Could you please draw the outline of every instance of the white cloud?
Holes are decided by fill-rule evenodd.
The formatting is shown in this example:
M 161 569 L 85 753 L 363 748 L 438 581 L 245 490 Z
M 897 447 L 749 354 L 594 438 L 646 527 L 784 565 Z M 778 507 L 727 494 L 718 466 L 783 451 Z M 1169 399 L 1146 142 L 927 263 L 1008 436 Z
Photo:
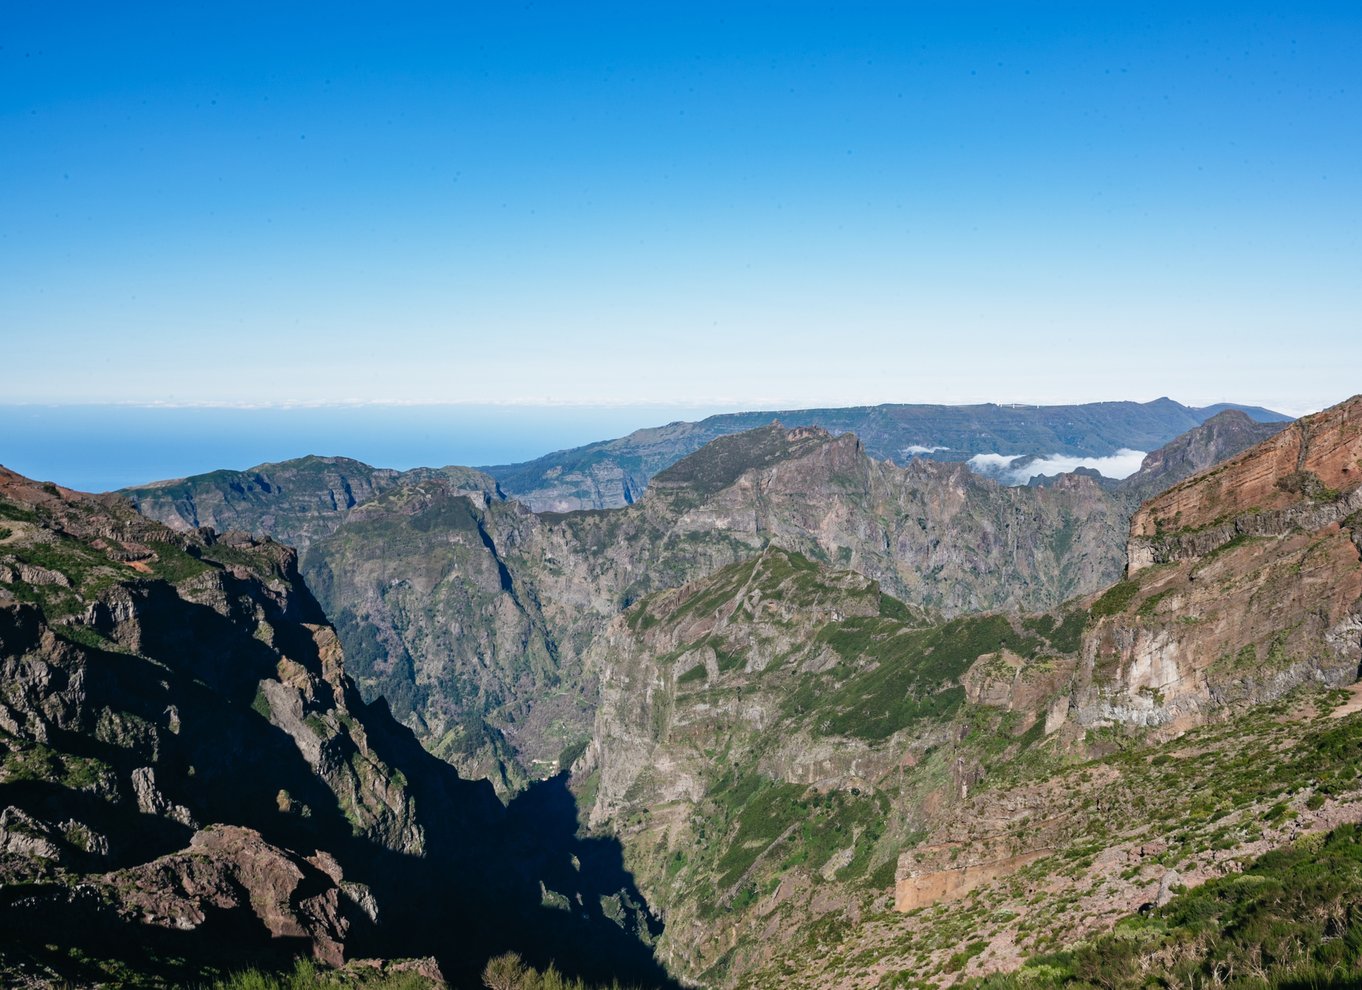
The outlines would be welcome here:
M 1095 470 L 1106 478 L 1124 479 L 1139 469 L 1147 452 L 1123 448 L 1112 455 L 1101 457 L 1082 457 L 1055 453 L 1040 457 L 1025 459 L 1025 463 L 1013 467 L 1013 463 L 1024 458 L 1020 455 L 1004 455 L 993 453 L 976 455 L 967 462 L 974 471 L 993 477 L 1007 485 L 1025 485 L 1035 476 L 1052 476 L 1085 468 Z
M 913 456 L 951 450 L 946 446 L 927 446 L 915 444 L 900 449 L 901 456 Z
M 975 455 L 969 459 L 968 464 L 976 472 L 996 477 L 1001 475 L 1011 464 L 1024 455 L 1004 455 L 996 453 L 985 453 Z

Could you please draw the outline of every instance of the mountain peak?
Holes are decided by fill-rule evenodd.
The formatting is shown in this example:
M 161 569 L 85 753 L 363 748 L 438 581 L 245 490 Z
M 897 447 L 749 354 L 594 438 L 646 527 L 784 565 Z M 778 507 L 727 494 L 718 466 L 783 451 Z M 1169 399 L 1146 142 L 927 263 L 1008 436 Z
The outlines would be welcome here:
M 765 467 L 800 456 L 833 440 L 832 434 L 819 427 L 804 426 L 787 431 L 776 419 L 768 425 L 744 432 L 719 437 L 660 473 L 653 478 L 653 485 L 661 490 L 684 489 L 703 495 L 712 494 L 730 486 L 749 470 Z

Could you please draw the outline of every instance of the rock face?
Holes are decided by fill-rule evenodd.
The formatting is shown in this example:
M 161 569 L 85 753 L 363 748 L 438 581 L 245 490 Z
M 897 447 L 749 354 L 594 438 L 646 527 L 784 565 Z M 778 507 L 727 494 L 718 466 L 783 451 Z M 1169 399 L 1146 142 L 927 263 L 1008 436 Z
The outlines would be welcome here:
M 0 981 L 9 982 L 12 961 L 37 967 L 41 978 L 85 984 L 125 978 L 120 972 L 88 968 L 103 959 L 179 986 L 201 983 L 203 966 L 278 965 L 301 953 L 333 966 L 354 956 L 435 956 L 449 976 L 470 983 L 488 957 L 508 948 L 596 980 L 616 972 L 644 982 L 665 983 L 629 918 L 550 910 L 540 901 L 545 877 L 571 891 L 559 876 L 592 859 L 575 839 L 576 817 L 534 815 L 503 807 L 486 781 L 469 782 L 423 750 L 381 700 L 367 705 L 346 673 L 339 641 L 299 576 L 294 550 L 240 534 L 178 533 L 147 519 L 113 496 L 90 496 L 36 483 L 0 469 L 0 924 Z M 583 868 L 579 885 L 650 914 L 626 876 Z M 609 843 L 596 841 L 596 859 L 608 861 Z
M 1013 874 L 1022 868 L 1044 857 L 1050 850 L 1037 850 L 1002 859 L 981 861 L 935 870 L 922 871 L 910 869 L 905 876 L 896 877 L 894 907 L 896 911 L 907 912 L 940 903 L 959 899 L 985 885 Z
M 146 864 L 109 875 L 102 880 L 116 891 L 120 910 L 142 924 L 190 932 L 207 923 L 210 913 L 248 913 L 260 922 L 273 940 L 287 940 L 308 945 L 315 959 L 332 967 L 345 964 L 344 942 L 352 924 L 346 914 L 355 914 L 350 892 L 342 893 L 340 867 L 325 854 L 316 854 L 314 864 L 265 842 L 258 832 L 240 827 L 216 825 L 194 834 L 186 851 L 164 856 Z
M 1121 448 L 1153 450 L 1225 410 L 1225 406 L 1190 408 L 1165 398 L 1146 403 L 1116 402 L 1051 407 L 982 405 L 970 406 L 895 405 L 719 415 L 694 423 L 679 422 L 549 455 L 530 462 L 486 468 L 507 493 L 538 511 L 616 508 L 637 502 L 653 476 L 719 437 L 751 430 L 777 420 L 792 427 L 817 427 L 835 434 L 856 433 L 874 458 L 904 464 L 921 456 L 961 462 L 981 453 L 1094 456 L 1110 455 Z M 1286 421 L 1290 418 L 1260 408 L 1240 407 L 1258 421 Z
M 1362 572 L 1358 558 L 1362 497 L 1362 399 L 1356 398 L 1299 421 L 1272 438 L 1217 467 L 1190 478 L 1142 506 L 1131 521 L 1128 578 L 1093 604 L 1100 618 L 1084 647 L 1084 662 L 1075 697 L 1076 716 L 1086 724 L 1127 723 L 1178 728 L 1202 719 L 1204 710 L 1235 701 L 1271 699 L 1309 679 L 1338 686 L 1355 680 L 1362 658 Z
M 551 773 L 562 750 L 590 736 L 596 694 L 584 657 L 592 642 L 629 603 L 654 591 L 699 579 L 775 544 L 837 567 L 859 571 L 902 600 L 953 615 L 982 608 L 1045 607 L 1113 580 L 1119 574 L 1125 516 L 1120 503 L 1089 478 L 1067 478 L 1045 489 L 1005 488 L 958 465 L 921 461 L 902 468 L 870 459 L 855 436 L 773 425 L 718 440 L 659 474 L 642 502 L 619 510 L 535 515 L 516 502 L 472 496 L 435 480 L 395 490 L 357 508 L 334 534 L 311 545 L 303 559 L 304 574 L 336 624 L 357 677 L 371 695 L 384 694 L 434 751 L 467 772 L 492 775 L 508 790 L 527 775 Z
M 1178 482 L 1210 468 L 1251 447 L 1280 433 L 1289 424 L 1275 421 L 1259 422 L 1238 409 L 1228 409 L 1210 418 L 1201 425 L 1147 455 L 1139 470 L 1115 486 L 1117 490 L 1140 501 L 1154 497 Z

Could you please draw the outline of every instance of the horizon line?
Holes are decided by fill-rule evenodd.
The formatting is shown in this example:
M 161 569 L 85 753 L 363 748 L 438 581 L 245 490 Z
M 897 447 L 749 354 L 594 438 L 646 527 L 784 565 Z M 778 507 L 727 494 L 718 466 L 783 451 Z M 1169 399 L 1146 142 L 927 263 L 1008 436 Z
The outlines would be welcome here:
M 204 400 L 195 401 L 143 400 L 34 400 L 0 401 L 0 408 L 53 409 L 106 408 L 154 410 L 182 410 L 283 411 L 329 409 L 562 409 L 603 410 L 653 409 L 706 410 L 724 406 L 732 414 L 823 409 L 873 408 L 879 406 L 943 406 L 947 407 L 984 406 L 1035 408 L 1098 405 L 1124 402 L 1145 405 L 1165 399 L 1192 409 L 1222 404 L 1252 406 L 1287 415 L 1307 415 L 1336 403 L 1317 404 L 1318 400 L 1292 401 L 1221 399 L 1199 403 L 1182 401 L 1165 394 L 1147 399 L 1118 398 L 1110 399 L 1026 401 L 1015 399 L 1005 401 L 967 397 L 954 401 L 838 401 L 764 397 L 742 400 L 723 398 L 666 401 L 625 399 L 588 401 L 574 399 L 524 398 L 489 400 L 441 400 L 351 399 L 257 401 Z

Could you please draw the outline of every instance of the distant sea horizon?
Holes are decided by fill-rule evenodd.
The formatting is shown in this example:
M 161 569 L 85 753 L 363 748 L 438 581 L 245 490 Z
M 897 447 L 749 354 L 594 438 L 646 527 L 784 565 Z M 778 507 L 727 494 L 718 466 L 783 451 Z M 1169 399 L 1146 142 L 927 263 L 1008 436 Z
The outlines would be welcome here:
M 422 466 L 509 464 L 679 420 L 698 420 L 717 413 L 741 411 L 737 406 L 417 405 L 366 405 L 242 407 L 30 404 L 0 406 L 0 464 L 27 477 L 82 491 L 103 492 L 222 469 L 238 470 L 312 454 L 349 457 L 377 467 L 404 469 Z
M 560 451 L 679 421 L 698 421 L 717 414 L 786 409 L 843 407 L 838 405 L 574 404 L 337 404 L 252 406 L 34 403 L 0 405 L 0 464 L 29 478 L 87 492 L 104 492 L 220 470 L 241 470 L 309 455 L 349 457 L 376 467 L 400 469 L 454 465 L 479 467 L 519 463 Z M 1110 477 L 1125 477 L 1133 466 L 1093 464 Z

